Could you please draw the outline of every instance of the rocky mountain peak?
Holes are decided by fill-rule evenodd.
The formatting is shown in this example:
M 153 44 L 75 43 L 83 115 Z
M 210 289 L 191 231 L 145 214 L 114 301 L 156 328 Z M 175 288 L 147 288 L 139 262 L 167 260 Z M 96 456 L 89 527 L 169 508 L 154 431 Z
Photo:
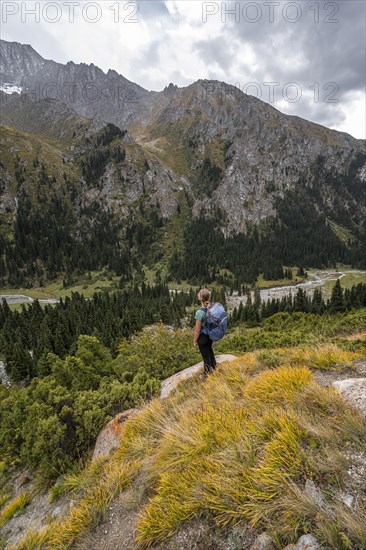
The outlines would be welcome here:
M 4 40 L 0 40 L 0 68 L 2 83 L 6 83 L 14 85 L 22 85 L 24 78 L 28 77 L 39 71 L 44 65 L 46 61 L 40 54 L 36 52 L 32 46 L 28 44 L 21 44 L 18 42 L 12 42 Z

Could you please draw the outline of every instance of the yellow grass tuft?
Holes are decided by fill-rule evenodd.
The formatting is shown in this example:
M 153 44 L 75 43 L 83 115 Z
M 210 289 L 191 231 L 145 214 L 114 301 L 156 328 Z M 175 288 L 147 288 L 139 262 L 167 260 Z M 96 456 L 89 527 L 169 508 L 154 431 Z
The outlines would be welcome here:
M 267 370 L 257 376 L 248 383 L 245 390 L 245 394 L 251 398 L 257 400 L 259 404 L 264 403 L 271 403 L 276 402 L 280 403 L 284 401 L 291 401 L 297 393 L 303 389 L 313 380 L 313 376 L 307 367 L 293 367 L 289 365 L 283 365 L 274 370 Z
M 0 527 L 3 527 L 7 521 L 9 521 L 17 512 L 22 511 L 29 502 L 30 502 L 31 498 L 29 492 L 22 492 L 8 503 L 4 508 L 4 509 L 0 511 Z
M 31 529 L 28 530 L 22 540 L 14 546 L 9 546 L 6 550 L 30 550 L 43 548 L 46 544 L 48 542 L 51 528 L 51 525 L 47 525 L 47 526 L 38 531 Z
M 62 477 L 61 481 L 52 487 L 49 492 L 49 500 L 52 502 L 64 494 L 75 494 L 84 491 L 89 487 L 95 485 L 99 477 L 102 467 L 106 460 L 106 457 L 100 457 L 100 458 L 91 463 L 83 470 L 77 473 L 71 473 Z
M 11 493 L 9 492 L 2 492 L 0 495 L 0 507 L 2 507 L 11 497 Z
M 363 356 L 360 353 L 347 351 L 340 348 L 336 345 L 331 343 L 329 344 L 325 344 L 312 348 L 303 349 L 299 348 L 295 348 L 292 352 L 289 353 L 289 359 L 292 364 L 300 363 L 305 364 L 312 368 L 321 369 L 328 369 L 335 366 L 342 367 L 352 367 L 352 362 Z
M 350 335 L 345 335 L 342 337 L 346 340 L 351 341 L 357 340 L 366 341 L 366 331 L 359 331 L 361 332 L 354 333 Z

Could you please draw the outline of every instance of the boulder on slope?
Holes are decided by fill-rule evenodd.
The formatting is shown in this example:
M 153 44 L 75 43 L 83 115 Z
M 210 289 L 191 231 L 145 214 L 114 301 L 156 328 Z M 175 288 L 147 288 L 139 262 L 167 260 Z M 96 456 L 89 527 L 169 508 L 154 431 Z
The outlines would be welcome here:
M 203 371 L 203 361 L 198 363 L 179 372 L 175 374 L 163 381 L 161 385 L 160 398 L 164 398 L 168 397 L 171 393 L 178 385 L 182 381 L 190 378 Z M 216 356 L 216 360 L 217 364 L 233 360 L 237 358 L 235 355 L 229 354 L 224 354 Z
M 92 462 L 101 457 L 108 455 L 111 451 L 116 449 L 124 431 L 124 425 L 127 419 L 135 416 L 140 412 L 139 409 L 131 408 L 116 415 L 111 421 L 106 424 L 100 432 L 97 438 L 92 458 Z

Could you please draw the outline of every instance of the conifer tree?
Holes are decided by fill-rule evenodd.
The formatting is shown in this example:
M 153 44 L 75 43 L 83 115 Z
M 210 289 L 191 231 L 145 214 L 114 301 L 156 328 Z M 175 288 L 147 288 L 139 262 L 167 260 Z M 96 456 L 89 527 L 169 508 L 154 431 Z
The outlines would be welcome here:
M 341 286 L 340 279 L 337 279 L 337 280 L 332 290 L 330 302 L 330 309 L 335 312 L 344 311 L 345 309 L 345 303 L 343 294 L 343 290 Z

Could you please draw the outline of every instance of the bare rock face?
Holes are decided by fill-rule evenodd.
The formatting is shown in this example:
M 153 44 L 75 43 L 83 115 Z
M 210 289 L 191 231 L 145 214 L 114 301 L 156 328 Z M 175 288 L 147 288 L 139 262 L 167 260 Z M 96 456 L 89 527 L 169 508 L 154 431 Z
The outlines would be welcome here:
M 117 414 L 100 432 L 97 438 L 92 458 L 92 462 L 101 457 L 109 454 L 111 450 L 115 450 L 116 449 L 124 431 L 124 426 L 127 419 L 134 417 L 139 413 L 139 409 L 133 408 Z
M 341 393 L 345 400 L 356 408 L 366 417 L 366 378 L 351 378 L 349 379 L 341 380 L 333 382 L 333 386 Z
M 171 393 L 178 385 L 181 381 L 192 377 L 199 373 L 203 370 L 203 361 L 200 362 L 177 373 L 168 378 L 162 382 L 161 387 L 160 397 L 164 398 L 168 397 Z M 223 354 L 215 357 L 218 364 L 236 359 L 236 356 L 229 354 Z
M 5 82 L 8 81 L 14 84 L 16 83 L 20 85 L 22 84 L 22 78 L 28 77 L 42 69 L 46 61 L 42 56 L 35 51 L 29 44 L 21 44 L 18 42 L 9 42 L 1 39 L 0 46 L 0 67 L 2 75 L 2 78 Z

